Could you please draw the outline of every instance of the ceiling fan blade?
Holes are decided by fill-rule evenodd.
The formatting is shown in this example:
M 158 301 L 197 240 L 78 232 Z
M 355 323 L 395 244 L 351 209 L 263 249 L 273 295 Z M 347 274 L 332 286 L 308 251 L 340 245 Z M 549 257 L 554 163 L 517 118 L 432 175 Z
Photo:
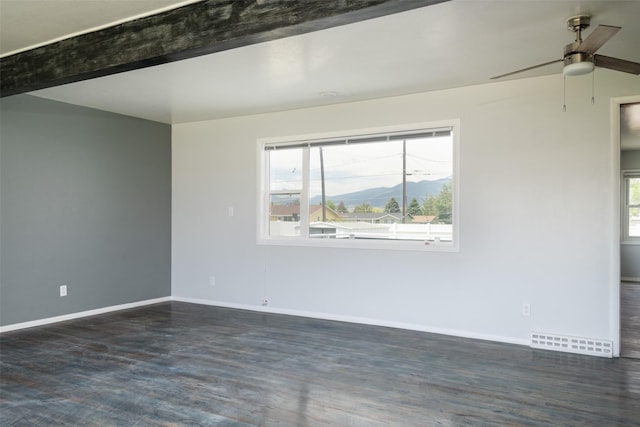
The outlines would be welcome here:
M 596 66 L 601 67 L 632 74 L 640 75 L 640 63 L 629 61 L 611 57 L 600 55 L 594 55 L 594 61 Z
M 548 62 L 536 65 L 522 69 L 504 74 L 492 77 L 490 78 L 493 79 L 497 79 L 505 77 L 519 73 L 538 68 L 552 64 L 563 61 L 563 59 L 558 59 L 560 60 L 555 60 Z
M 600 25 L 592 31 L 581 43 L 578 47 L 577 50 L 581 52 L 585 52 L 590 54 L 594 54 L 599 48 L 621 29 L 621 27 L 612 26 L 604 25 Z

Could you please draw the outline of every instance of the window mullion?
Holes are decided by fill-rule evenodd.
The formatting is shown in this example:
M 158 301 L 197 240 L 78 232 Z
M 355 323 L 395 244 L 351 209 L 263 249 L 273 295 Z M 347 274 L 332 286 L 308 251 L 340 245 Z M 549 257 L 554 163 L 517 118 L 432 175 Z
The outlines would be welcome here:
M 302 177 L 302 190 L 300 196 L 300 237 L 305 239 L 309 237 L 309 195 L 310 173 L 310 147 L 305 147 L 302 151 L 303 154 L 302 165 L 303 172 Z
M 270 197 L 271 199 L 270 190 L 271 192 L 270 183 L 270 172 L 271 168 L 270 157 L 269 153 L 263 150 L 261 154 L 263 157 L 262 159 L 265 170 L 263 172 L 262 190 L 263 194 L 263 203 L 262 207 L 263 211 L 262 226 L 262 235 L 267 238 L 270 234 Z

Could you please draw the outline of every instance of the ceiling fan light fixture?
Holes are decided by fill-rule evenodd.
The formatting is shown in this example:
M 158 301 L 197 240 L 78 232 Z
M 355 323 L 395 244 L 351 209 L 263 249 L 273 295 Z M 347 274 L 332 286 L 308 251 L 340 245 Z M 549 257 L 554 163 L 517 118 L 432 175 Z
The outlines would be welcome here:
M 563 74 L 567 77 L 583 75 L 591 73 L 595 67 L 593 60 L 593 56 L 585 52 L 580 52 L 573 50 L 578 46 L 574 43 L 566 46 L 565 50 Z
M 593 72 L 595 66 L 593 62 L 587 61 L 582 62 L 578 62 L 565 65 L 563 69 L 563 73 L 565 77 L 584 75 Z

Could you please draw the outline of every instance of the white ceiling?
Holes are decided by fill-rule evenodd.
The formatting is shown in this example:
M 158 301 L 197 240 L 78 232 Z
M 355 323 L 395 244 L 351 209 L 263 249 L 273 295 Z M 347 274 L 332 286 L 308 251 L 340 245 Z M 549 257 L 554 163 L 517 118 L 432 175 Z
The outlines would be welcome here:
M 561 58 L 564 45 L 573 41 L 573 34 L 566 30 L 566 17 L 584 13 L 593 14 L 591 29 L 599 24 L 622 26 L 622 30 L 599 50 L 600 54 L 640 62 L 640 1 L 488 0 L 455 0 L 450 2 L 340 27 L 240 48 L 182 61 L 33 92 L 38 96 L 166 123 L 178 123 L 315 106 L 487 83 L 491 76 Z M 71 16 L 74 23 L 73 32 L 82 31 L 82 22 L 90 29 L 113 21 L 117 13 L 135 5 L 168 6 L 172 1 L 146 0 L 0 0 L 3 34 L 9 34 L 7 43 L 13 50 L 22 48 L 10 35 L 20 33 L 25 26 L 16 24 L 10 16 L 17 3 L 49 6 L 42 9 L 32 7 L 30 19 L 64 31 Z M 523 78 L 561 72 L 560 63 L 517 75 L 512 78 Z M 88 9 L 81 13 L 72 9 L 81 4 Z M 28 45 L 44 42 L 32 39 L 24 42 Z M 102 16 L 106 23 L 95 22 L 96 15 Z M 35 32 L 35 36 L 46 38 L 48 33 Z M 5 22 L 12 23 L 10 28 L 5 28 Z

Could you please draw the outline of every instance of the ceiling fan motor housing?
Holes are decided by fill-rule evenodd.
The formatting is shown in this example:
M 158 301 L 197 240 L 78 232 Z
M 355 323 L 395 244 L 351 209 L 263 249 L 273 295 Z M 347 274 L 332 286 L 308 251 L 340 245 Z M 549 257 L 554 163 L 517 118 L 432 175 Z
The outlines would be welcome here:
M 563 74 L 566 76 L 574 76 L 587 74 L 593 71 L 595 66 L 593 56 L 591 53 L 583 52 L 577 50 L 580 43 L 576 41 L 565 46 L 563 63 L 564 62 Z

